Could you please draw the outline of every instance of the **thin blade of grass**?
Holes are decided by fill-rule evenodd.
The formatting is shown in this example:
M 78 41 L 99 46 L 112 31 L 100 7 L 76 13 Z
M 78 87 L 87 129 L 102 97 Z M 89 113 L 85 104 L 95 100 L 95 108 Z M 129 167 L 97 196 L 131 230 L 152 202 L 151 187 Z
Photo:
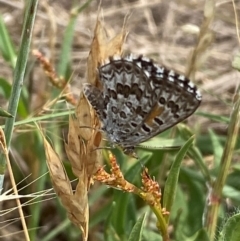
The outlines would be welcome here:
M 65 32 L 63 40 L 63 44 L 60 55 L 59 59 L 60 61 L 57 68 L 57 71 L 60 76 L 64 76 L 65 77 L 70 59 L 71 54 L 72 42 L 73 42 L 74 30 L 78 15 L 93 1 L 91 0 L 87 0 L 82 6 L 75 8 L 71 11 L 71 18 Z
M 16 64 L 16 61 L 17 57 L 15 53 L 14 45 L 13 45 L 10 37 L 4 22 L 1 16 L 0 17 L 0 50 L 2 53 L 3 58 L 8 62 L 9 62 L 12 68 L 14 68 Z
M 221 202 L 220 202 L 224 185 L 225 185 L 226 179 L 229 172 L 230 165 L 232 160 L 233 154 L 237 139 L 239 130 L 240 120 L 240 89 L 239 87 L 235 97 L 235 102 L 231 116 L 229 125 L 228 129 L 228 133 L 223 153 L 221 161 L 220 168 L 218 175 L 214 184 L 209 194 L 209 199 L 211 202 L 210 204 L 208 203 L 206 215 L 205 220 L 205 224 L 211 241 L 214 239 L 217 225 L 218 215 L 219 210 Z
M 163 206 L 169 213 L 171 210 L 171 208 L 174 201 L 176 195 L 176 191 L 177 187 L 179 174 L 181 165 L 181 163 L 188 150 L 192 144 L 194 139 L 194 137 L 191 137 L 180 150 L 177 155 L 168 175 L 168 177 L 165 186 L 163 198 Z M 169 217 L 169 216 L 166 216 L 167 221 L 168 223 Z
M 129 237 L 128 241 L 140 241 L 142 240 L 143 226 L 146 218 L 146 214 L 143 215 L 138 219 L 131 232 Z
M 0 106 L 0 117 L 12 118 L 13 116 L 8 112 L 2 108 Z
M 36 11 L 37 13 L 38 0 L 33 0 L 28 2 L 25 18 L 22 34 L 20 47 L 18 56 L 16 66 L 14 70 L 13 81 L 13 85 L 11 95 L 9 101 L 8 111 L 14 118 L 7 118 L 5 128 L 4 130 L 6 138 L 6 144 L 9 149 L 9 146 L 12 135 L 14 125 L 20 96 L 23 84 L 24 77 L 29 53 L 32 34 L 33 27 L 35 19 Z M 6 160 L 2 154 L 0 157 L 0 189 L 2 189 L 6 164 Z

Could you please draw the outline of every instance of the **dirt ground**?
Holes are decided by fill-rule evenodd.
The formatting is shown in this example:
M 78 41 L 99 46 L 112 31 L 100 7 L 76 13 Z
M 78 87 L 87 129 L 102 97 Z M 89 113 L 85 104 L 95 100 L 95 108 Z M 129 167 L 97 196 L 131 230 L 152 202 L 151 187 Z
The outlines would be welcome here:
M 150 1 L 144 0 L 102 0 L 100 14 L 104 22 L 106 32 L 109 37 L 113 36 L 121 30 L 126 16 L 128 16 L 127 23 L 128 34 L 125 45 L 124 53 L 142 54 L 153 59 L 158 63 L 180 72 L 185 73 L 191 53 L 196 45 L 199 31 L 204 19 L 204 10 L 205 0 L 154 0 Z M 216 12 L 211 27 L 212 40 L 210 45 L 203 54 L 194 82 L 200 89 L 203 96 L 203 101 L 198 111 L 227 115 L 231 112 L 231 102 L 236 86 L 240 83 L 238 71 L 232 68 L 232 61 L 239 50 L 239 41 L 236 29 L 236 18 L 232 1 L 217 0 L 216 5 Z M 72 1 L 62 0 L 54 0 L 50 1 L 40 0 L 32 40 L 32 49 L 39 49 L 53 62 L 57 63 L 63 35 L 69 20 Z M 71 55 L 72 59 L 73 79 L 71 83 L 72 89 L 75 95 L 79 95 L 81 84 L 85 79 L 86 62 L 99 9 L 99 1 L 94 1 L 79 15 L 76 26 L 74 40 Z M 22 26 L 24 7 L 24 1 L 12 0 L 0 0 L 0 11 L 15 46 L 19 46 Z M 35 66 L 32 75 L 27 84 L 32 88 L 32 110 L 39 107 L 43 94 L 49 84 L 42 80 L 46 79 L 44 72 L 40 66 Z M 226 133 L 226 125 L 213 122 L 205 118 L 196 115 L 190 118 L 190 123 L 201 125 L 201 131 L 206 132 L 210 127 L 219 133 Z M 0 57 L 1 76 L 12 82 L 12 71 L 8 64 Z M 236 11 L 240 17 L 240 1 L 235 1 Z M 85 1 L 74 1 L 81 5 Z M 30 61 L 34 61 L 34 57 L 30 55 Z
M 157 62 L 177 71 L 184 73 L 187 65 L 187 61 L 192 50 L 196 43 L 198 33 L 204 18 L 203 13 L 205 1 L 165 1 L 155 0 L 150 2 L 145 0 L 137 1 L 119 1 L 103 0 L 100 13 L 103 19 L 107 34 L 109 38 L 121 30 L 126 15 L 129 15 L 127 22 L 127 28 L 129 32 L 126 42 L 124 52 L 128 53 L 141 54 L 152 58 Z M 223 111 L 223 106 L 219 106 L 218 95 L 230 101 L 232 92 L 238 82 L 238 73 L 231 66 L 234 55 L 238 53 L 239 46 L 236 31 L 236 21 L 234 13 L 233 6 L 231 1 L 216 1 L 216 12 L 211 27 L 213 38 L 211 45 L 204 54 L 204 58 L 197 74 L 196 83 L 201 88 L 204 97 L 200 110 L 208 110 L 213 106 L 215 111 L 219 110 Z M 46 56 L 57 61 L 62 38 L 70 17 L 71 1 L 55 1 L 40 1 L 35 26 L 32 46 L 44 52 Z M 74 93 L 78 94 L 81 81 L 84 81 L 86 62 L 97 16 L 99 5 L 99 1 L 93 1 L 79 16 L 76 24 L 73 48 L 71 53 L 73 62 L 74 76 L 72 84 Z M 22 28 L 23 14 L 23 1 L 0 1 L 0 10 L 14 44 L 18 47 Z M 11 82 L 11 74 L 6 63 L 0 58 L 1 72 L 3 77 L 8 77 Z M 39 91 L 39 76 L 33 78 L 33 86 L 35 81 Z M 240 2 L 236 1 L 236 10 L 239 10 Z
M 204 7 L 205 1 L 183 1 L 166 1 L 155 0 L 150 2 L 145 0 L 134 1 L 123 0 L 119 1 L 103 0 L 100 13 L 104 21 L 107 35 L 110 37 L 119 32 L 123 25 L 124 19 L 128 14 L 127 27 L 129 32 L 125 46 L 124 53 L 141 54 L 152 58 L 158 63 L 183 73 L 185 72 L 189 57 L 196 43 L 199 30 L 204 18 Z M 232 68 L 231 63 L 239 48 L 236 30 L 236 22 L 232 1 L 216 1 L 216 13 L 211 28 L 213 38 L 210 46 L 205 52 L 197 73 L 195 82 L 199 87 L 203 95 L 203 101 L 198 111 L 208 111 L 227 114 L 230 109 L 226 108 L 226 103 L 219 101 L 218 97 L 228 101 L 232 100 L 232 94 L 238 82 L 238 72 Z M 41 50 L 49 58 L 57 62 L 61 41 L 69 19 L 71 7 L 71 1 L 40 1 L 33 35 L 32 47 Z M 79 16 L 76 24 L 73 48 L 71 53 L 74 73 L 72 82 L 73 92 L 78 95 L 81 84 L 84 80 L 87 58 L 99 7 L 99 1 L 93 1 Z M 23 1 L 0 1 L 0 11 L 15 45 L 19 46 L 23 17 Z M 33 109 L 38 105 L 38 101 L 47 84 L 42 81 L 44 73 L 41 69 L 35 69 L 31 81 L 32 91 L 36 96 L 33 102 Z M 12 73 L 7 64 L 0 58 L 1 74 L 11 81 Z M 215 128 L 221 131 L 221 127 L 209 122 L 205 119 L 199 118 L 198 121 L 205 126 Z M 237 13 L 239 11 L 240 1 L 235 1 Z M 83 1 L 77 1 L 81 5 Z

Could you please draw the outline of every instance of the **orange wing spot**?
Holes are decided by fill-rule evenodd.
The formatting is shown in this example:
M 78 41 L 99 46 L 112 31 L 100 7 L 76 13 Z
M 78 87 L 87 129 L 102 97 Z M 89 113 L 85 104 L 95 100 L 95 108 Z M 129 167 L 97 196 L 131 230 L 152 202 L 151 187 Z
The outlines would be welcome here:
M 164 110 L 166 108 L 162 107 L 158 106 L 160 105 L 155 105 L 154 107 L 149 114 L 145 121 L 146 124 L 151 126 L 153 120 L 156 116 L 160 116 Z

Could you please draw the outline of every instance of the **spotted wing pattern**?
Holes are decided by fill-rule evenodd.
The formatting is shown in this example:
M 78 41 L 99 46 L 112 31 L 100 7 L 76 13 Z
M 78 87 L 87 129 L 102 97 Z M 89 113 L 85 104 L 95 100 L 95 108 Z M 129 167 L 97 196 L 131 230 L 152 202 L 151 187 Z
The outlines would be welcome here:
M 201 102 L 201 95 L 195 85 L 188 80 L 185 76 L 178 74 L 173 71 L 157 65 L 151 60 L 142 56 L 136 57 L 130 55 L 124 58 L 117 56 L 111 57 L 102 65 L 98 67 L 99 77 L 102 88 L 98 88 L 89 84 L 84 85 L 84 94 L 99 116 L 102 123 L 102 129 L 105 131 L 109 141 L 122 147 L 127 153 L 132 152 L 135 146 L 143 142 L 173 126 L 190 116 L 197 109 Z

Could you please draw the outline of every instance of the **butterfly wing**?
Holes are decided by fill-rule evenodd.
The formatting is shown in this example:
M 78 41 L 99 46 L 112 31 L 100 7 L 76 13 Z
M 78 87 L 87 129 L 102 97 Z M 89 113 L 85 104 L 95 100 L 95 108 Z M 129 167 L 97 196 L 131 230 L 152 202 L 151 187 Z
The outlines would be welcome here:
M 133 146 L 145 141 L 166 130 L 187 118 L 188 117 L 193 114 L 200 104 L 202 98 L 200 93 L 194 84 L 190 82 L 190 80 L 182 75 L 180 75 L 171 70 L 166 69 L 165 67 L 161 67 L 155 64 L 150 60 L 141 57 L 141 56 L 134 61 L 141 61 L 141 65 L 143 70 L 148 71 L 150 76 L 148 80 L 152 89 L 152 95 L 154 92 L 154 102 L 151 109 L 138 127 L 134 129 L 130 136 L 125 139 L 124 147 L 129 146 Z M 157 96 L 155 99 L 155 95 Z
M 124 58 L 118 57 L 111 57 L 108 62 L 99 67 L 99 78 L 102 85 L 102 90 L 105 102 L 104 111 L 106 118 L 102 118 L 103 129 L 106 133 L 110 141 L 124 146 L 126 140 L 141 124 L 151 110 L 154 103 L 153 99 L 152 87 L 148 81 L 149 73 L 141 68 L 143 67 L 139 63 L 134 63 L 132 58 L 129 56 Z
M 125 148 L 133 149 L 133 147 L 170 128 L 193 114 L 200 104 L 201 100 L 201 94 L 193 84 L 185 77 L 163 67 L 154 64 L 153 61 L 141 56 L 137 57 L 130 55 L 124 58 L 116 56 L 111 58 L 104 64 L 99 67 L 99 79 L 102 85 L 102 89 L 89 85 L 85 88 L 84 92 L 89 101 L 98 114 L 103 125 L 103 129 L 106 133 L 110 142 L 115 143 Z

